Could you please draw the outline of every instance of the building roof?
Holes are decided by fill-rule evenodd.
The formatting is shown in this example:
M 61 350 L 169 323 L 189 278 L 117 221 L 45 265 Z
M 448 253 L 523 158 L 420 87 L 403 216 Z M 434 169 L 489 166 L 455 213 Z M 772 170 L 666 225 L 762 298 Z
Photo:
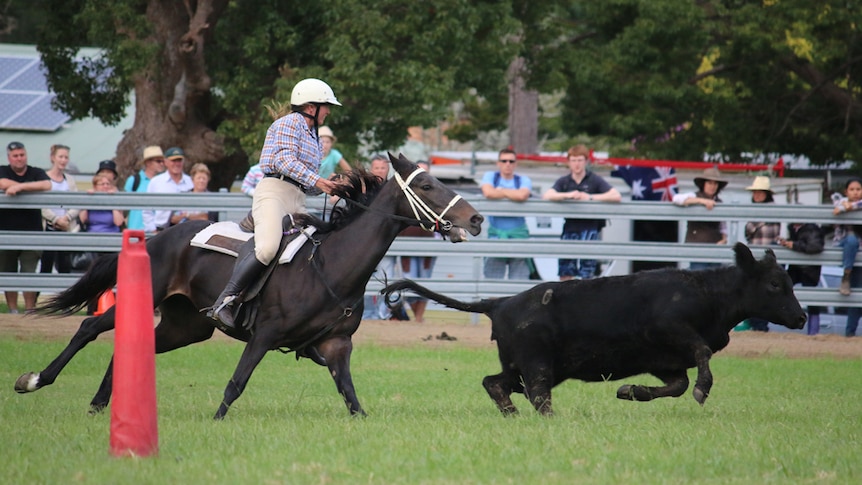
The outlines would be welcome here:
M 5 147 L 9 142 L 18 141 L 26 146 L 30 165 L 50 169 L 49 153 L 51 145 L 58 144 L 70 146 L 70 172 L 94 173 L 100 161 L 114 158 L 124 131 L 131 128 L 134 122 L 134 96 L 130 94 L 132 99 L 122 120 L 115 126 L 107 126 L 95 118 L 64 122 L 56 131 L 50 132 L 0 128 L 0 146 Z M 0 57 L 39 60 L 39 54 L 35 46 L 30 45 L 8 44 L 0 43 Z M 81 56 L 96 56 L 100 52 L 96 49 L 88 48 L 80 51 Z M 46 82 L 44 78 L 30 80 L 34 89 L 39 88 L 38 83 L 42 83 L 43 89 Z M 0 106 L 0 119 L 12 108 Z

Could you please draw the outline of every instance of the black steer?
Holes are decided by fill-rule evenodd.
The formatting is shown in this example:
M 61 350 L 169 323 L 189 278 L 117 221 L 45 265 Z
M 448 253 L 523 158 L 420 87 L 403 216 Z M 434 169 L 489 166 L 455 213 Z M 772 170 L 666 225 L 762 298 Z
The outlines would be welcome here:
M 624 276 L 539 284 L 531 289 L 510 297 L 465 303 L 431 291 L 407 279 L 394 283 L 380 291 L 386 295 L 406 289 L 455 309 L 488 315 L 492 322 L 491 339 L 497 341 L 502 373 L 484 378 L 483 385 L 504 415 L 518 412 L 510 398 L 512 392 L 523 393 L 541 414 L 552 415 L 551 388 L 569 378 L 595 382 L 620 379 L 640 374 L 652 374 L 666 385 L 654 387 L 626 384 L 618 389 L 617 398 L 636 401 L 647 401 L 660 397 L 679 397 L 689 387 L 687 369 L 697 366 L 697 377 L 693 391 L 694 400 L 703 405 L 714 381 L 708 364 L 713 353 L 727 346 L 731 329 L 745 318 L 758 317 L 794 329 L 803 328 L 807 317 L 793 293 L 791 280 L 770 249 L 759 262 L 744 244 L 738 242 L 733 248 L 736 254 L 736 266 L 699 271 L 675 270 L 655 270 Z

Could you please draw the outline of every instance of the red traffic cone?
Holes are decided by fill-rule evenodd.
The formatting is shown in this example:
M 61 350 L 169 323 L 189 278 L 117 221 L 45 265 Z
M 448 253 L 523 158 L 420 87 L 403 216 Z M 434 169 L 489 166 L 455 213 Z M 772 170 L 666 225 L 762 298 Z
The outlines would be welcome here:
M 93 315 L 97 315 L 96 316 L 104 314 L 110 308 L 115 305 L 115 298 L 113 290 L 107 290 L 101 294 L 98 300 L 97 304 L 97 308 Z
M 123 235 L 123 247 L 119 257 L 117 276 L 117 305 L 115 315 L 113 385 L 111 412 L 110 449 L 114 456 L 149 456 L 158 454 L 157 410 L 155 378 L 155 342 L 153 320 L 153 303 L 150 261 L 146 248 L 145 233 L 139 230 L 124 230 Z

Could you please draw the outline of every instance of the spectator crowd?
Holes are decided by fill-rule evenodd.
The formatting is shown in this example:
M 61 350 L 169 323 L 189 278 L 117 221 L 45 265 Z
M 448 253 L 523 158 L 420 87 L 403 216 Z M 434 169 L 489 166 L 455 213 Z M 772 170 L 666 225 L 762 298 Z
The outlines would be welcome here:
M 189 160 L 181 146 L 164 149 L 155 145 L 142 147 L 132 175 L 119 188 L 120 177 L 114 160 L 101 161 L 89 187 L 80 187 L 71 163 L 72 147 L 54 144 L 48 149 L 45 169 L 33 165 L 23 143 L 12 141 L 6 147 L 8 165 L 0 166 L 0 188 L 7 198 L 34 191 L 85 191 L 92 194 L 122 192 L 183 194 L 208 192 L 212 175 L 207 165 Z M 743 236 L 748 245 L 782 247 L 805 254 L 818 254 L 831 245 L 842 250 L 842 275 L 837 291 L 846 296 L 862 285 L 862 271 L 853 268 L 860 247 L 859 226 L 842 222 L 844 214 L 862 209 L 862 180 L 851 176 L 843 187 L 843 193 L 833 195 L 835 224 L 826 226 L 810 223 L 781 224 L 769 221 L 746 221 Z M 517 152 L 509 147 L 497 152 L 496 169 L 483 173 L 479 187 L 486 199 L 521 203 L 533 197 L 566 204 L 616 203 L 622 199 L 620 192 L 590 168 L 591 154 L 588 148 L 578 144 L 565 152 L 569 170 L 540 194 L 533 180 L 520 170 Z M 218 221 L 218 212 L 194 209 L 88 210 L 62 205 L 40 209 L 20 208 L 0 208 L 0 230 L 64 232 L 120 232 L 124 227 L 154 233 L 189 220 Z M 6 273 L 65 273 L 84 271 L 93 257 L 70 251 L 41 251 L 25 248 L 0 251 L 0 270 Z M 700 206 L 710 211 L 719 203 L 730 182 L 717 168 L 708 168 L 694 178 L 695 190 L 673 194 L 668 200 L 680 207 Z M 485 279 L 540 279 L 532 257 L 485 257 L 482 273 Z M 390 280 L 402 277 L 431 278 L 436 258 L 419 256 L 395 258 L 387 256 L 382 260 L 374 277 Z M 331 181 L 360 163 L 349 163 L 334 145 L 338 139 L 328 126 L 319 127 L 320 159 L 318 177 Z M 684 243 L 725 245 L 728 241 L 728 222 L 693 218 L 684 222 Z M 412 297 L 399 307 L 370 296 L 365 303 L 365 318 L 407 319 L 406 310 L 410 308 L 416 321 L 425 321 L 426 300 Z M 531 236 L 523 215 L 492 215 L 487 222 L 487 234 L 490 239 L 525 239 Z M 560 239 L 576 241 L 600 240 L 607 220 L 566 216 Z M 602 274 L 599 260 L 573 257 L 558 261 L 557 275 L 561 281 L 596 278 Z M 770 177 L 758 175 L 743 189 L 751 194 L 750 204 L 775 204 L 775 194 Z M 819 265 L 792 265 L 787 269 L 794 283 L 811 287 L 821 282 Z M 37 292 L 23 291 L 23 308 L 19 308 L 19 291 L 5 290 L 5 301 L 9 313 L 32 312 L 37 303 Z M 265 174 L 259 163 L 250 167 L 241 184 L 241 192 L 252 197 Z M 385 180 L 390 170 L 386 156 L 372 156 L 364 167 Z M 845 335 L 854 337 L 862 309 L 849 308 Z M 738 325 L 737 330 L 769 331 L 769 322 L 753 318 Z M 819 333 L 821 308 L 810 307 L 807 331 L 812 335 Z M 696 271 L 713 269 L 717 264 L 691 260 L 687 268 Z M 401 235 L 407 237 L 434 236 L 412 229 Z M 430 164 L 423 161 L 421 167 L 430 171 Z

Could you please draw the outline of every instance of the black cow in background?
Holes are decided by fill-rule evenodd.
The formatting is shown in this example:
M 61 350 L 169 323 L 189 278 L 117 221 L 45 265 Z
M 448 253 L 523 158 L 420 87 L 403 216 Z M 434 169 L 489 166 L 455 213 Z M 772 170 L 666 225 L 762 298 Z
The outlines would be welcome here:
M 807 317 L 794 295 L 791 280 L 770 249 L 762 260 L 756 261 L 747 245 L 736 243 L 736 266 L 697 271 L 661 269 L 624 276 L 540 284 L 515 296 L 466 303 L 438 294 L 409 280 L 398 281 L 380 291 L 388 296 L 400 290 L 409 290 L 454 309 L 488 315 L 492 322 L 491 339 L 497 341 L 502 370 L 500 374 L 485 377 L 482 384 L 504 415 L 518 412 L 510 398 L 512 392 L 523 393 L 541 414 L 552 415 L 551 388 L 571 378 L 592 382 L 621 379 L 640 374 L 651 374 L 664 382 L 665 386 L 622 385 L 617 392 L 618 399 L 645 401 L 660 397 L 679 397 L 689 387 L 687 369 L 697 367 L 693 398 L 702 405 L 714 384 L 709 362 L 712 354 L 728 346 L 730 329 L 746 318 L 757 317 L 795 329 L 803 328 Z

